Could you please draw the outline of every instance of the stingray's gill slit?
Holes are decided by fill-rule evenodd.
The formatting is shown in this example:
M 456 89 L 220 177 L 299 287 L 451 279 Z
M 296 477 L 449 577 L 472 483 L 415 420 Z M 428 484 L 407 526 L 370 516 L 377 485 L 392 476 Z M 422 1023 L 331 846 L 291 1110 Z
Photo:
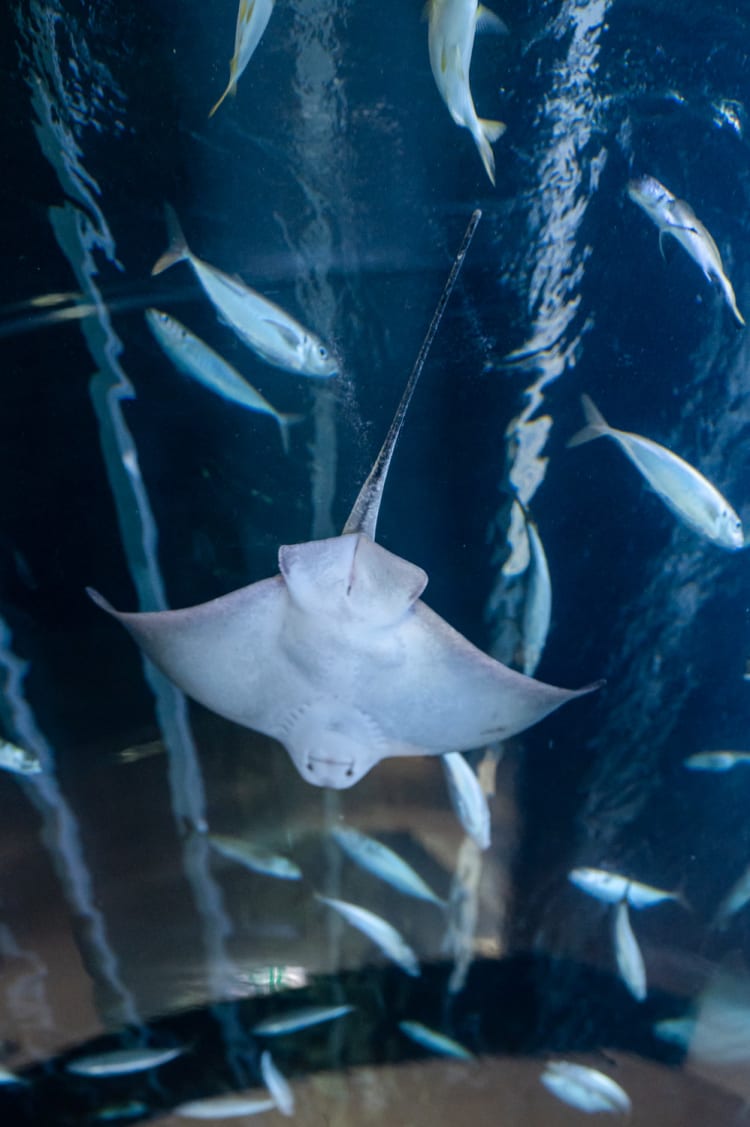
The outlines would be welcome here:
M 343 789 L 357 783 L 380 759 L 408 755 L 436 755 L 469 750 L 525 730 L 561 705 L 598 687 L 598 683 L 573 691 L 547 685 L 512 670 L 480 651 L 420 600 L 428 578 L 420 567 L 382 548 L 372 539 L 390 461 L 417 381 L 479 219 L 475 211 L 385 441 L 340 536 L 279 547 L 280 573 L 198 606 L 172 611 L 121 614 L 93 590 L 90 597 L 128 629 L 149 658 L 183 691 L 219 715 L 280 740 L 303 778 L 315 785 Z

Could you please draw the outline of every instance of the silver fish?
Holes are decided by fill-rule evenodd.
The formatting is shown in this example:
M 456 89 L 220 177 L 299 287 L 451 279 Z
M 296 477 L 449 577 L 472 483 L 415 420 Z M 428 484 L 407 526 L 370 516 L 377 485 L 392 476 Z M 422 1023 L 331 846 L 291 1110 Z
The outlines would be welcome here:
M 16 1075 L 15 1073 L 1 1066 L 0 1067 L 0 1086 L 28 1085 L 29 1081 Z
M 213 267 L 193 254 L 188 246 L 173 208 L 166 206 L 166 212 L 170 242 L 167 250 L 158 260 L 152 269 L 152 274 L 157 275 L 180 261 L 187 261 L 222 320 L 230 326 L 241 340 L 265 361 L 276 367 L 308 377 L 325 378 L 333 376 L 338 370 L 337 364 L 323 344 L 281 308 L 252 289 L 239 279 L 232 277 Z
M 732 284 L 726 274 L 718 247 L 709 232 L 696 216 L 690 205 L 674 196 L 666 187 L 653 177 L 647 175 L 629 182 L 627 188 L 629 198 L 644 210 L 659 229 L 659 242 L 663 254 L 663 240 L 665 235 L 672 235 L 684 248 L 701 269 L 709 282 L 716 282 L 721 290 L 725 300 L 738 322 L 744 326 L 745 321 L 738 308 Z
M 657 1022 L 653 1027 L 653 1032 L 659 1039 L 684 1049 L 688 1048 L 695 1030 L 696 1020 L 693 1016 L 671 1019 L 667 1019 Z
M 275 1109 L 277 1105 L 273 1099 L 247 1096 L 233 1093 L 231 1094 L 190 1101 L 182 1104 L 174 1109 L 173 1114 L 186 1118 L 203 1120 L 208 1119 L 226 1119 L 254 1115 Z
M 154 740 L 126 748 L 114 753 L 116 760 L 122 764 L 127 765 L 139 762 L 145 759 L 160 755 L 165 753 L 166 749 L 162 740 Z
M 300 868 L 288 858 L 274 853 L 245 839 L 224 835 L 208 834 L 208 841 L 219 854 L 242 865 L 251 871 L 285 880 L 299 880 L 302 875 Z
M 277 1109 L 285 1116 L 293 1116 L 295 1105 L 294 1094 L 288 1082 L 275 1065 L 270 1052 L 266 1050 L 262 1053 L 260 1062 L 262 1078 L 268 1090 Z
M 469 84 L 469 74 L 475 36 L 479 23 L 485 27 L 505 34 L 508 30 L 500 19 L 478 4 L 477 0 L 428 0 L 428 46 L 431 69 L 440 94 L 456 124 L 467 129 L 473 138 L 491 183 L 495 185 L 495 163 L 491 144 L 498 140 L 506 128 L 504 122 L 481 119 L 477 115 Z
M 730 889 L 719 905 L 712 925 L 721 929 L 726 928 L 733 917 L 745 908 L 750 901 L 750 866 L 748 866 Z
M 6 740 L 0 740 L 0 768 L 15 774 L 27 776 L 40 774 L 42 770 L 42 765 L 37 755 L 33 752 L 22 748 Z
M 473 840 L 480 850 L 486 850 L 490 844 L 491 823 L 490 812 L 487 800 L 476 774 L 460 752 L 450 752 L 440 756 L 448 786 L 450 799 L 455 812 L 468 836 Z
M 416 977 L 420 975 L 420 968 L 416 954 L 406 943 L 402 936 L 391 924 L 367 909 L 352 903 L 316 894 L 318 900 L 332 908 L 379 947 L 384 954 L 402 968 L 409 976 Z
M 605 870 L 589 867 L 581 867 L 572 870 L 568 875 L 569 881 L 582 891 L 604 902 L 615 903 L 625 900 L 633 909 L 642 909 L 666 901 L 674 901 L 686 906 L 684 898 L 681 893 L 664 890 L 632 879 L 626 876 Z
M 649 439 L 610 427 L 587 395 L 581 397 L 587 425 L 569 440 L 568 446 L 576 446 L 601 437 L 609 437 L 615 440 L 652 488 L 679 519 L 694 530 L 719 546 L 731 550 L 744 548 L 744 538 L 741 520 L 720 492 L 692 466 L 666 448 Z
M 526 527 L 530 551 L 530 565 L 524 604 L 522 623 L 523 649 L 523 672 L 528 676 L 533 676 L 541 659 L 550 627 L 552 602 L 551 583 L 546 555 L 535 522 L 526 513 Z
M 126 1075 L 157 1067 L 174 1059 L 186 1051 L 181 1047 L 166 1049 L 155 1049 L 144 1048 L 122 1049 L 88 1055 L 70 1061 L 66 1066 L 66 1070 L 76 1075 L 93 1078 Z
M 715 750 L 693 754 L 684 760 L 684 766 L 691 770 L 707 771 L 717 773 L 729 771 L 737 765 L 750 764 L 750 751 Z
M 234 50 L 230 65 L 230 78 L 226 89 L 211 110 L 208 117 L 213 116 L 228 95 L 236 94 L 237 83 L 248 64 L 260 41 L 270 19 L 274 6 L 274 0 L 240 0 L 236 24 Z
M 278 425 L 284 452 L 289 452 L 289 426 L 302 420 L 302 415 L 281 413 L 275 408 L 230 364 L 176 319 L 164 312 L 150 307 L 145 315 L 148 326 L 158 342 L 176 366 L 182 371 L 222 397 L 252 411 L 267 415 L 274 419 Z
M 638 1001 L 645 1000 L 647 993 L 646 972 L 643 957 L 631 926 L 627 899 L 623 899 L 615 905 L 613 924 L 613 939 L 616 961 L 621 978 L 632 996 Z
M 380 842 L 350 827 L 337 827 L 331 830 L 331 835 L 344 852 L 359 866 L 407 895 L 445 907 L 445 901 L 439 898 L 414 869 L 392 850 Z
M 149 1111 L 148 1105 L 138 1100 L 132 1100 L 123 1103 L 107 1105 L 86 1117 L 85 1123 L 102 1123 L 121 1122 L 138 1118 L 146 1118 Z
M 433 1030 L 419 1022 L 406 1020 L 398 1022 L 399 1027 L 404 1034 L 419 1045 L 441 1055 L 460 1060 L 474 1060 L 473 1054 L 463 1046 L 452 1038 Z
M 629 1115 L 632 1106 L 630 1099 L 622 1087 L 606 1075 L 590 1067 L 567 1061 L 555 1061 L 549 1063 L 540 1077 L 542 1084 L 556 1097 L 569 1105 L 587 1113 L 605 1112 Z
M 273 1037 L 298 1032 L 317 1025 L 335 1020 L 348 1014 L 354 1010 L 354 1006 L 345 1004 L 336 1006 L 310 1006 L 289 1011 L 260 1021 L 251 1028 L 251 1032 L 257 1036 Z

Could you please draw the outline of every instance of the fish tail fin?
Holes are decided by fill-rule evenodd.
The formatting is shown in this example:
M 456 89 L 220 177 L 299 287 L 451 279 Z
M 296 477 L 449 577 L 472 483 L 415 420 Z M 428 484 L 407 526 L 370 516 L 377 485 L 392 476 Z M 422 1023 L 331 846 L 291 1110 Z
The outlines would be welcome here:
M 161 273 L 176 263 L 189 258 L 190 252 L 183 232 L 175 211 L 169 204 L 165 204 L 165 213 L 167 225 L 169 244 L 167 249 L 160 257 L 154 265 L 151 272 L 154 276 Z
M 680 886 L 675 895 L 675 902 L 677 903 L 687 911 L 693 914 L 694 909 L 692 904 L 686 896 L 681 887 Z
M 487 8 L 483 4 L 479 4 L 477 8 L 475 20 L 476 34 L 488 33 L 505 36 L 509 34 L 509 29 L 505 22 L 493 12 Z
M 289 428 L 303 421 L 304 417 L 302 414 L 287 414 L 279 413 L 277 417 L 283 449 L 285 455 L 289 455 Z
M 567 447 L 574 447 L 604 436 L 610 434 L 610 428 L 606 421 L 589 397 L 585 394 L 580 397 L 586 420 L 586 425 L 569 439 L 567 443 Z
M 495 166 L 494 155 L 490 144 L 480 127 L 474 136 L 475 143 L 478 150 L 484 167 L 493 187 L 495 186 Z
M 491 144 L 499 138 L 505 130 L 506 126 L 502 122 L 484 119 L 477 119 L 477 129 L 472 133 L 486 172 L 494 188 L 495 185 L 495 162 Z
M 502 136 L 506 129 L 506 124 L 500 121 L 480 118 L 479 123 L 481 130 L 488 142 L 494 143 Z
M 234 72 L 234 68 L 232 68 L 232 72 L 230 76 L 230 80 L 226 88 L 219 99 L 213 106 L 209 112 L 208 117 L 211 118 L 218 110 L 228 96 L 235 96 L 237 92 L 237 79 Z
M 733 314 L 741 326 L 745 326 L 746 322 L 738 307 L 733 287 L 728 278 L 724 275 L 719 280 L 727 303 Z

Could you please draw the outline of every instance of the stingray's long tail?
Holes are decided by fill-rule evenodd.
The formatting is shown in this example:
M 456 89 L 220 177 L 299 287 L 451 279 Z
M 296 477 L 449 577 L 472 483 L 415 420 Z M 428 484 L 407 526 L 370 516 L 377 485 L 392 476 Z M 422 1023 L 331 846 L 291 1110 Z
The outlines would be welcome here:
M 341 534 L 362 532 L 374 539 L 383 489 L 392 457 L 407 411 L 430 349 L 456 282 L 482 213 L 478 208 L 472 214 L 461 244 L 442 292 L 417 358 L 384 442 L 369 475 L 362 487 Z

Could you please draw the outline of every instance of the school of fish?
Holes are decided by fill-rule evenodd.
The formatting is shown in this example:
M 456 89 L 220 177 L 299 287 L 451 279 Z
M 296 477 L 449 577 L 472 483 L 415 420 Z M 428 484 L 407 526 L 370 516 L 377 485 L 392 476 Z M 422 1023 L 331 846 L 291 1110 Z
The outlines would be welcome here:
M 330 381 L 343 371 L 343 358 L 284 309 L 240 279 L 201 259 L 190 249 L 175 211 L 166 204 L 168 247 L 152 268 L 155 276 L 180 263 L 187 264 L 220 322 L 265 365 L 289 375 Z M 611 438 L 675 518 L 708 543 L 734 553 L 747 546 L 741 518 L 719 489 L 697 468 L 655 439 L 612 427 L 588 395 L 581 398 L 586 425 L 567 442 L 573 448 L 602 437 Z M 490 184 L 496 185 L 495 144 L 507 129 L 503 122 L 478 116 L 470 86 L 470 70 L 476 35 L 484 31 L 510 38 L 505 22 L 474 0 L 427 0 L 427 52 L 437 90 L 454 123 L 470 135 Z M 295 1114 L 295 1093 L 265 1045 L 272 1040 L 348 1019 L 356 1007 L 337 1000 L 335 1004 L 284 1008 L 255 1024 L 249 1032 L 259 1041 L 259 1090 L 248 1093 L 226 1093 L 182 1103 L 173 1112 L 185 1119 L 219 1119 L 251 1116 L 274 1109 L 286 1117 Z M 181 373 L 234 406 L 274 421 L 285 456 L 293 456 L 292 428 L 304 419 L 303 414 L 280 412 L 237 368 L 168 312 L 152 307 L 145 312 L 146 324 L 158 346 Z M 662 889 L 611 868 L 577 867 L 567 875 L 571 886 L 608 906 L 613 963 L 625 991 L 641 1004 L 648 996 L 647 966 L 635 934 L 633 913 L 661 905 L 689 908 L 681 890 Z M 678 242 L 719 292 L 739 327 L 746 324 L 716 242 L 690 206 L 651 175 L 630 179 L 624 193 L 657 225 L 661 250 L 668 235 Z M 344 859 L 405 897 L 422 902 L 439 920 L 449 904 L 410 863 L 384 842 L 342 822 L 330 828 L 330 838 Z M 525 677 L 532 678 L 541 660 L 552 623 L 552 580 L 540 532 L 530 511 L 516 500 L 516 519 L 525 531 L 527 588 L 519 627 L 523 641 L 518 663 Z M 539 1081 L 550 1094 L 581 1112 L 630 1116 L 632 1099 L 609 1074 L 579 1063 L 553 1058 L 540 1070 Z M 420 976 L 419 954 L 398 928 L 366 906 L 329 896 L 311 889 L 320 914 L 333 912 L 412 979 Z M 491 808 L 471 761 L 458 751 L 440 751 L 450 800 L 467 838 L 479 854 L 491 845 Z M 205 831 L 214 862 L 245 870 L 244 880 L 305 881 L 305 874 L 295 860 L 252 839 Z M 136 1044 L 69 1059 L 69 1074 L 94 1081 L 162 1068 L 191 1050 L 190 1046 Z M 212 117 L 231 95 L 239 114 L 238 84 L 259 47 L 274 10 L 274 0 L 240 0 L 228 83 L 209 113 Z M 408 1018 L 397 1022 L 402 1035 L 426 1051 L 471 1066 L 476 1054 L 448 1032 Z M 750 762 L 750 751 L 709 749 L 686 757 L 687 770 L 721 775 Z M 723 928 L 750 903 L 750 866 L 727 891 L 717 910 L 714 927 Z M 32 780 L 44 771 L 36 754 L 0 740 L 0 769 Z M 696 1045 L 696 1018 L 664 1020 L 654 1029 L 658 1037 L 682 1046 Z M 155 753 L 159 749 L 150 744 L 119 753 L 122 764 Z M 717 1007 L 718 988 L 705 991 L 702 1011 Z M 7 1071 L 0 1083 L 12 1085 L 24 1082 Z M 723 979 L 722 1014 L 731 1009 Z

